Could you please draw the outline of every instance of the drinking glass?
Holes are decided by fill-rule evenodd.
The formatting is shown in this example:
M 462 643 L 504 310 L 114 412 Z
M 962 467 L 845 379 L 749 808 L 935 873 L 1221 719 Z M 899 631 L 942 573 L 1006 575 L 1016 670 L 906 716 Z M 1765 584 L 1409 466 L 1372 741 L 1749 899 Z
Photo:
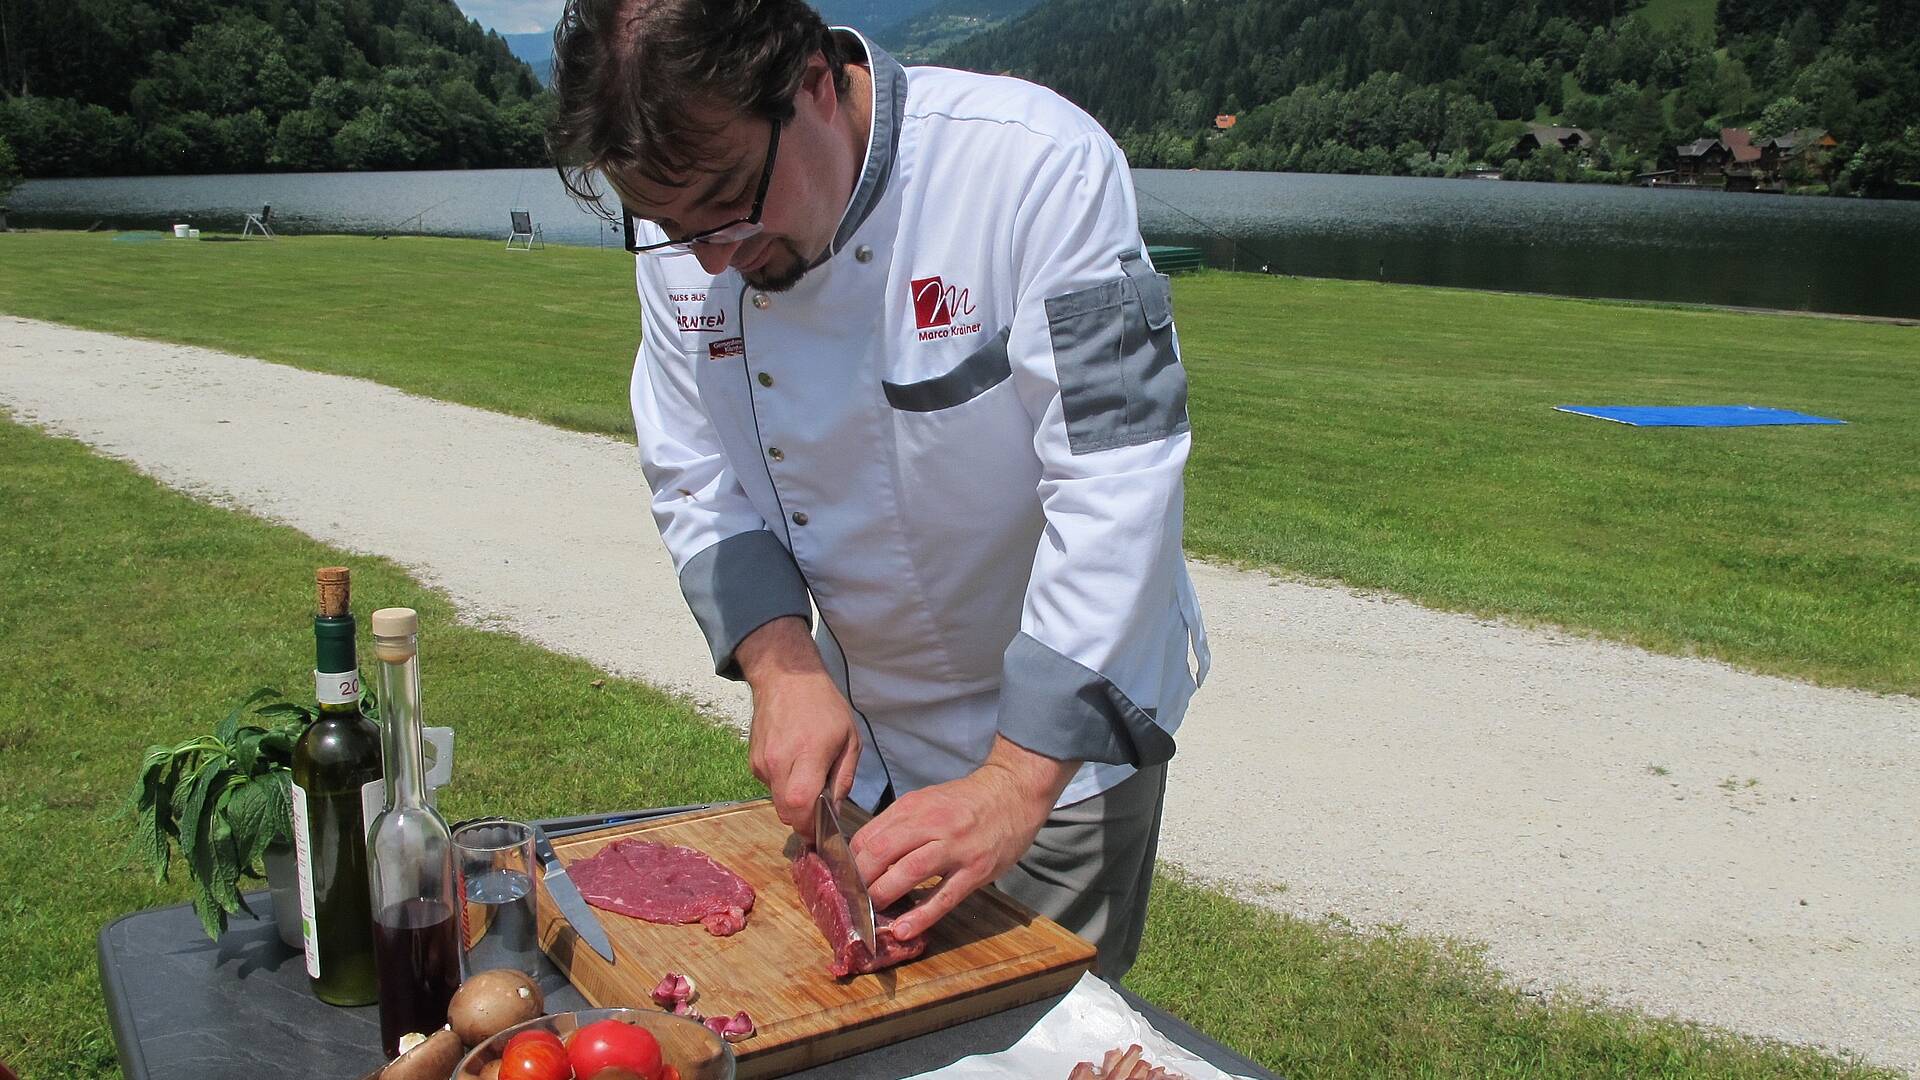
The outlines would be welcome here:
M 534 884 L 534 830 L 529 824 L 503 819 L 484 819 L 463 824 L 452 833 L 459 878 L 463 917 L 462 934 L 464 970 L 466 977 L 490 969 L 511 968 L 537 978 L 541 957 L 538 941 L 537 894 Z

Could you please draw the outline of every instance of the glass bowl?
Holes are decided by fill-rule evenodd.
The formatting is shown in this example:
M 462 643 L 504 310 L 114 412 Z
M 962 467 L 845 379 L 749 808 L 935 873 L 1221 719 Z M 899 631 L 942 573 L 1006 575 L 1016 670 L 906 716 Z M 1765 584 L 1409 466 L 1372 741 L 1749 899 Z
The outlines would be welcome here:
M 478 1080 L 487 1065 L 501 1058 L 506 1044 L 513 1036 L 528 1030 L 547 1030 L 565 1039 L 572 1032 L 604 1019 L 614 1019 L 648 1030 L 660 1044 L 664 1063 L 676 1066 L 682 1080 L 735 1080 L 735 1056 L 731 1046 L 700 1022 L 658 1010 L 611 1007 L 586 1009 L 545 1015 L 507 1028 L 472 1048 L 461 1061 L 451 1080 Z

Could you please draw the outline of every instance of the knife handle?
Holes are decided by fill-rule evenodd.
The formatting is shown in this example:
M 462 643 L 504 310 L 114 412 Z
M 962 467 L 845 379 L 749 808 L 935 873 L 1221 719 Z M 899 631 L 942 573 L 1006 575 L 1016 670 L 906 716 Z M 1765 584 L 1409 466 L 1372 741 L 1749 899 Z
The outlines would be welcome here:
M 545 830 L 536 824 L 533 828 L 534 834 L 534 850 L 535 858 L 546 872 L 565 872 L 564 865 L 560 862 Z

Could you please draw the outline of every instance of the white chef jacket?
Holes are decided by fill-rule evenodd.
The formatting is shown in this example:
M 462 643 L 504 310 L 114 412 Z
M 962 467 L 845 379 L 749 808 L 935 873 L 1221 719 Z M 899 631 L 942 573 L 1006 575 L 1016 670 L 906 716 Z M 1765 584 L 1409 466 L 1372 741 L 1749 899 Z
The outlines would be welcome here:
M 967 774 L 984 761 L 997 732 L 1041 754 L 1086 762 L 1061 795 L 1061 806 L 1089 797 L 1173 753 L 1175 732 L 1208 663 L 1204 632 L 1182 554 L 1183 473 L 1191 440 L 1167 283 L 1146 261 L 1127 163 L 1098 123 L 1052 92 L 1023 81 L 935 68 L 908 69 L 852 31 L 836 30 L 874 72 L 873 128 L 863 168 L 829 254 L 790 292 L 760 293 L 733 271 L 709 276 L 691 254 L 636 257 L 644 330 L 630 391 L 655 518 L 721 674 L 739 677 L 732 652 L 744 636 L 775 617 L 819 613 L 815 640 L 855 711 L 863 748 L 852 797 L 863 806 Z

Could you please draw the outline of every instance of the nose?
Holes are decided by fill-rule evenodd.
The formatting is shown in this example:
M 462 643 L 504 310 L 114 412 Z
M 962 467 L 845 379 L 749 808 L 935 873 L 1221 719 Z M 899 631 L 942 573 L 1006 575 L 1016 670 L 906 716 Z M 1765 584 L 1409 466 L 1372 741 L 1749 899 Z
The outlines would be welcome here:
M 725 271 L 730 265 L 733 256 L 740 246 L 740 241 L 726 244 L 697 244 L 691 245 L 702 268 L 710 275 L 717 275 Z

